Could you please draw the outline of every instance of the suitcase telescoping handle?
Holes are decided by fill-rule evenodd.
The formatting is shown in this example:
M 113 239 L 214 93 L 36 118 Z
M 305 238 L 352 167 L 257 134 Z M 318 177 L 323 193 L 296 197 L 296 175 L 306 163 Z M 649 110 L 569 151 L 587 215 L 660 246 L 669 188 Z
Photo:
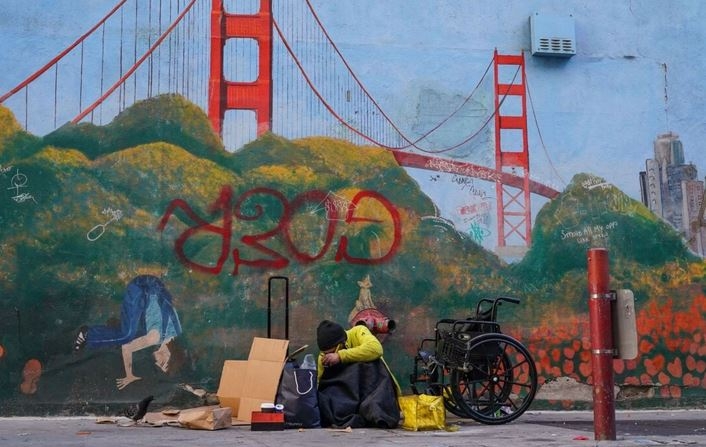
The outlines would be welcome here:
M 268 300 L 267 323 L 267 337 L 272 339 L 271 335 L 272 315 L 271 309 L 272 301 L 272 285 L 274 280 L 280 280 L 284 281 L 285 291 L 285 339 L 289 339 L 289 282 L 288 277 L 282 276 L 271 276 L 268 281 Z

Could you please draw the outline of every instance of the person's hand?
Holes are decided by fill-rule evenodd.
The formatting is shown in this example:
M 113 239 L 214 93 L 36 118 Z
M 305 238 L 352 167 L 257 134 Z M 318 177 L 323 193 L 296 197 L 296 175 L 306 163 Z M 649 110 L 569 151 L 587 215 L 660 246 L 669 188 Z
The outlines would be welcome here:
M 322 363 L 324 367 L 328 367 L 333 366 L 340 363 L 341 362 L 340 357 L 338 353 L 328 353 L 324 355 L 322 359 Z
M 133 375 L 130 375 L 125 377 L 116 379 L 116 385 L 119 390 L 121 390 L 131 383 L 138 380 L 141 380 L 141 378 Z

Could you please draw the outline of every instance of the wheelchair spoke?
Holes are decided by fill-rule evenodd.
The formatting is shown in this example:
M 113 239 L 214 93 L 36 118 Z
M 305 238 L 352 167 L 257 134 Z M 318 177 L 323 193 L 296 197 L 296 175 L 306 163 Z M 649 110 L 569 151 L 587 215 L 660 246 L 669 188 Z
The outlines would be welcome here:
M 525 348 L 511 337 L 501 334 L 483 334 L 470 347 L 471 367 L 466 371 L 452 371 L 451 384 L 455 399 L 460 407 L 465 407 L 472 418 L 487 424 L 501 424 L 515 419 L 529 407 L 536 391 L 536 371 L 532 360 Z

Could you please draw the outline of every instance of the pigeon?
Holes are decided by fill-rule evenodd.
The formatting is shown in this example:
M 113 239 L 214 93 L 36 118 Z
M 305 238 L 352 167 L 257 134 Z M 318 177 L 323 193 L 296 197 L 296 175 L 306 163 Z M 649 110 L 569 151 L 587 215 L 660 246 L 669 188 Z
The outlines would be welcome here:
M 135 421 L 139 421 L 146 415 L 148 406 L 154 398 L 151 394 L 145 398 L 138 403 L 130 406 L 124 409 L 123 412 L 125 416 Z

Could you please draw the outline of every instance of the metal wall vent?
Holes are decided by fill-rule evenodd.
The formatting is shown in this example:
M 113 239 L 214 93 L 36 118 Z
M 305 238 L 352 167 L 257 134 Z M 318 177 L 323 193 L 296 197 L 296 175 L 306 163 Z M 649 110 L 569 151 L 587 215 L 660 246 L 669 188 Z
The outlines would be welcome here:
M 575 35 L 575 24 L 572 16 L 564 17 L 550 16 L 536 13 L 530 16 L 531 50 L 532 56 L 541 56 L 570 57 L 576 54 Z

